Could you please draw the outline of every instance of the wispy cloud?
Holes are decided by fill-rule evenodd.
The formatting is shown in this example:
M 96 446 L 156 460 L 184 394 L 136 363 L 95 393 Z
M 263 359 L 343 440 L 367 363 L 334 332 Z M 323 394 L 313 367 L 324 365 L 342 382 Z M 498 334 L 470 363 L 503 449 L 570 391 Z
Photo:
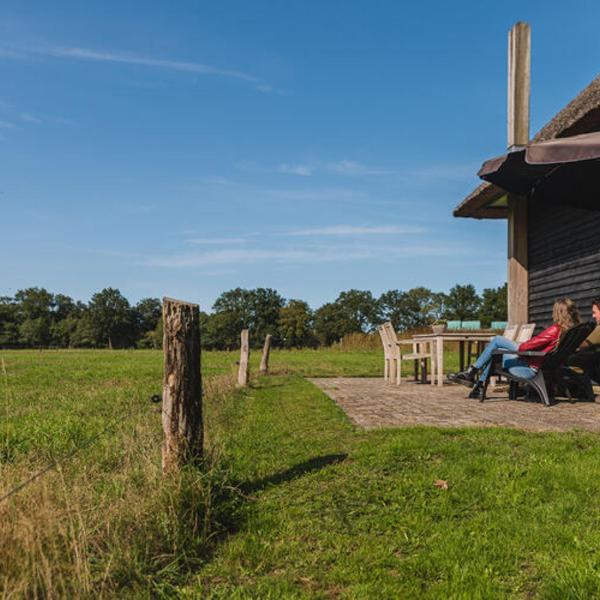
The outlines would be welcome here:
M 7 47 L 0 48 L 0 56 L 12 58 L 23 58 L 33 55 L 49 56 L 54 58 L 134 65 L 202 75 L 222 77 L 242 81 L 253 85 L 255 89 L 263 93 L 281 93 L 281 91 L 257 76 L 238 70 L 217 67 L 198 62 L 167 59 L 152 57 L 126 52 L 114 50 L 100 50 L 87 48 L 50 45 L 41 45 L 37 46 L 29 46 Z
M 286 174 L 291 174 L 301 176 L 311 176 L 313 173 L 313 167 L 306 165 L 300 165 L 302 164 L 294 165 L 285 163 L 278 166 L 278 172 Z
M 410 182 L 428 182 L 461 181 L 473 178 L 477 168 L 478 164 L 462 164 L 444 163 L 397 167 L 392 166 L 370 165 L 353 160 L 344 159 L 337 161 L 311 160 L 299 162 L 285 162 L 275 166 L 263 166 L 254 161 L 241 161 L 236 163 L 234 167 L 244 171 L 263 174 L 276 173 L 305 177 L 320 174 L 336 175 L 346 177 L 393 177 Z
M 174 268 L 202 268 L 221 267 L 226 265 L 237 266 L 253 264 L 295 265 L 300 264 L 316 264 L 334 262 L 363 261 L 375 260 L 379 262 L 397 261 L 408 258 L 416 257 L 446 256 L 467 254 L 472 251 L 459 245 L 443 244 L 418 244 L 366 245 L 351 246 L 345 245 L 312 245 L 302 248 L 282 248 L 245 250 L 234 248 L 198 253 L 186 253 L 149 257 L 134 262 L 147 267 Z
M 350 160 L 343 160 L 336 162 L 324 165 L 325 170 L 342 175 L 353 176 L 382 175 L 389 175 L 399 172 L 396 170 L 377 167 L 367 166 L 358 162 Z
M 348 176 L 373 176 L 390 175 L 398 172 L 397 170 L 389 168 L 370 166 L 351 160 L 343 160 L 332 162 L 328 162 L 316 160 L 296 163 L 282 163 L 274 167 L 267 167 L 261 166 L 253 161 L 243 161 L 236 163 L 236 167 L 241 170 L 256 173 L 279 173 L 305 177 L 308 177 L 320 172 Z
M 1 120 L 0 121 L 0 128 L 5 129 L 12 129 L 15 127 L 13 123 Z
M 186 243 L 196 245 L 217 245 L 238 244 L 242 244 L 247 243 L 248 240 L 244 238 L 193 238 L 185 240 Z
M 425 229 L 419 227 L 405 226 L 362 226 L 337 225 L 325 227 L 292 231 L 286 235 L 295 236 L 355 236 L 374 235 L 378 234 L 382 235 L 417 234 L 425 232 Z
M 21 113 L 20 118 L 24 121 L 30 123 L 38 124 L 42 122 L 42 119 L 30 113 Z

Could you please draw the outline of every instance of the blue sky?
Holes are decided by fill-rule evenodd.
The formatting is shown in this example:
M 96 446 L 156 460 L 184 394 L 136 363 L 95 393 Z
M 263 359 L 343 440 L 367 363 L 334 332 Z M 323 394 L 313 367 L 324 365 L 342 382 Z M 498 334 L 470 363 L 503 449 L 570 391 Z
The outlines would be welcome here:
M 380 292 L 423 285 L 442 291 L 455 283 L 473 282 L 479 289 L 505 281 L 506 223 L 453 218 L 450 211 L 477 183 L 475 174 L 483 159 L 503 152 L 506 141 L 506 41 L 508 28 L 519 19 L 532 24 L 532 131 L 537 130 L 597 75 L 600 53 L 597 31 L 600 7 L 594 2 L 453 2 L 335 1 L 237 2 L 161 1 L 43 2 L 2 0 L 0 12 L 0 295 L 35 284 L 85 300 L 105 286 L 117 286 L 129 299 L 167 295 L 195 301 L 208 309 L 220 292 L 235 287 L 268 286 L 317 306 L 350 287 Z

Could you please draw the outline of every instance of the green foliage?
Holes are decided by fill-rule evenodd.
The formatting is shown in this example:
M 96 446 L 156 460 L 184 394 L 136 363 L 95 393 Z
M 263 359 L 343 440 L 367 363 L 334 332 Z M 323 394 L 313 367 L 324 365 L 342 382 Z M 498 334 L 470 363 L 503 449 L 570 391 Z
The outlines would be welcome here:
M 347 334 L 366 332 L 370 331 L 380 320 L 378 303 L 369 291 L 352 290 L 340 293 L 334 303 L 327 303 L 315 311 L 314 318 L 315 335 L 323 345 L 328 345 L 338 341 Z
M 473 285 L 456 285 L 452 287 L 446 297 L 445 318 L 452 320 L 468 320 L 477 319 L 479 312 L 481 301 Z
M 316 341 L 312 328 L 313 314 L 308 304 L 301 300 L 289 300 L 286 305 L 280 308 L 278 326 L 279 338 L 283 347 L 288 348 L 296 348 L 313 346 Z
M 112 288 L 106 288 L 93 295 L 90 301 L 88 311 L 89 322 L 94 333 L 95 340 L 101 344 L 106 344 L 109 348 L 118 347 L 127 347 L 133 343 L 135 325 L 131 308 L 127 299 L 123 297 L 119 290 Z
M 220 294 L 213 306 L 214 316 L 214 323 L 208 324 L 209 331 L 205 339 L 205 347 L 220 349 L 239 347 L 241 329 L 249 329 L 250 345 L 256 348 L 261 347 L 267 334 L 271 334 L 274 338 L 272 343 L 278 344 L 278 329 L 279 311 L 284 305 L 284 299 L 274 290 L 270 288 L 258 288 L 249 290 L 237 288 Z
M 497 288 L 487 288 L 483 290 L 479 312 L 479 317 L 484 327 L 489 327 L 492 321 L 506 321 L 508 312 L 507 283 L 502 286 Z
M 404 292 L 397 290 L 391 290 L 381 295 L 378 301 L 380 313 L 384 321 L 391 321 L 395 328 L 400 331 L 404 331 L 423 327 L 430 324 L 441 317 L 445 311 L 446 296 L 442 293 L 436 293 L 424 287 L 417 287 Z
M 469 319 L 479 317 L 486 326 L 490 320 L 506 320 L 506 288 L 486 289 L 480 299 L 472 285 L 453 287 L 448 295 L 418 286 L 407 291 L 389 290 L 376 299 L 370 292 L 352 289 L 340 293 L 334 302 L 327 303 L 313 311 L 306 302 L 298 299 L 286 300 L 275 290 L 268 288 L 243 289 L 237 288 L 224 292 L 214 303 L 212 313 L 201 312 L 201 345 L 206 350 L 227 350 L 239 348 L 241 329 L 249 328 L 251 347 L 260 349 L 267 334 L 271 334 L 274 347 L 296 348 L 337 343 L 345 336 L 372 332 L 379 323 L 389 319 L 397 330 L 402 331 L 424 327 L 439 319 Z M 18 291 L 14 298 L 0 296 L 0 347 L 44 347 L 71 348 L 134 347 L 156 349 L 162 346 L 162 309 L 158 298 L 143 298 L 133 308 L 118 289 L 107 288 L 95 294 L 87 305 L 62 294 L 53 294 L 42 288 L 33 287 Z

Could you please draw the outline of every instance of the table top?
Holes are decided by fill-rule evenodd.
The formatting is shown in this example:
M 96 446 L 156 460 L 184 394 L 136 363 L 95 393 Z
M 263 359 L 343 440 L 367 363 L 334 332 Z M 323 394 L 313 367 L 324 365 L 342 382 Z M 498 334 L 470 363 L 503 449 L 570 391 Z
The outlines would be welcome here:
M 441 334 L 428 333 L 426 334 L 417 334 L 413 335 L 413 339 L 424 339 L 441 338 L 448 341 L 469 341 L 473 340 L 478 341 L 489 341 L 496 335 L 495 333 L 475 332 L 470 333 L 468 332 L 449 332 L 447 331 Z

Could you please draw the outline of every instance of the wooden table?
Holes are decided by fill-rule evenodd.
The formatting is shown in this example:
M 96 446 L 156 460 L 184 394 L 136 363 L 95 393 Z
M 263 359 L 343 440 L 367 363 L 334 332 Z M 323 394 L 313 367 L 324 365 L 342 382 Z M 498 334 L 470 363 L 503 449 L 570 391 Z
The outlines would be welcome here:
M 440 335 L 432 334 L 417 334 L 412 337 L 417 341 L 424 341 L 431 342 L 432 347 L 431 372 L 431 377 L 437 379 L 437 385 L 442 387 L 444 376 L 443 351 L 444 342 L 454 342 L 459 344 L 459 370 L 462 371 L 465 367 L 465 346 L 467 350 L 467 363 L 470 362 L 472 344 L 476 344 L 476 351 L 477 355 L 483 350 L 483 346 L 491 340 L 495 334 L 483 332 L 475 332 L 471 333 L 465 332 L 446 332 Z

